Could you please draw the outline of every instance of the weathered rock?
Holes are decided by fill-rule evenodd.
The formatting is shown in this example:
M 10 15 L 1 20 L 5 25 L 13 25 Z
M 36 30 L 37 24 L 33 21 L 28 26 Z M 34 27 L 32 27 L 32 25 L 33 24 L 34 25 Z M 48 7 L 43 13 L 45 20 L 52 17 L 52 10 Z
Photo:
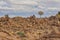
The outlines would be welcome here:
M 32 16 L 27 18 L 23 18 L 23 17 L 14 17 L 14 18 L 10 18 L 6 15 L 5 17 L 2 17 L 0 18 L 0 40 L 2 38 L 3 40 L 55 40 L 54 38 L 51 39 L 51 38 L 48 39 L 48 38 L 46 39 L 46 38 L 43 38 L 45 36 L 45 37 L 51 37 L 53 35 L 53 37 L 60 37 L 60 36 L 57 36 L 60 35 L 60 18 L 56 16 L 52 16 L 48 18 L 36 18 L 35 15 Z M 24 34 L 26 35 L 26 37 L 21 37 L 18 35 L 16 33 L 18 32 L 24 32 Z M 6 32 L 8 31 L 9 34 L 12 35 L 8 37 L 8 35 L 6 33 L 1 33 L 2 32 L 2 29 L 7 31 Z M 8 37 L 8 39 L 2 37 L 1 36 L 4 36 L 5 35 L 6 37 Z M 53 35 L 55 31 L 56 34 L 59 34 L 55 36 L 55 35 Z M 59 38 L 57 39 L 56 40 L 59 40 Z M 1 35 L 1 34 L 4 34 L 4 35 Z M 50 33 L 53 33 L 53 34 Z M 9 37 L 11 37 L 9 38 Z M 53 31 L 53 32 L 52 31 Z M 6 35 L 7 35 L 7 36 Z

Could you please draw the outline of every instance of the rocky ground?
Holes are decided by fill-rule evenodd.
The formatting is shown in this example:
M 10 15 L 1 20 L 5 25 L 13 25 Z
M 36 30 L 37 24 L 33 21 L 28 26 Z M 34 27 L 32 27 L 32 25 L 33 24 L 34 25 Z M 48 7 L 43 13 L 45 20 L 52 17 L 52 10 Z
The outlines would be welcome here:
M 1 17 L 0 20 L 0 40 L 60 40 L 60 17 L 54 16 L 52 16 L 48 18 L 36 18 L 35 16 L 27 17 L 28 18 L 18 17 L 10 18 L 7 16 L 3 17 Z

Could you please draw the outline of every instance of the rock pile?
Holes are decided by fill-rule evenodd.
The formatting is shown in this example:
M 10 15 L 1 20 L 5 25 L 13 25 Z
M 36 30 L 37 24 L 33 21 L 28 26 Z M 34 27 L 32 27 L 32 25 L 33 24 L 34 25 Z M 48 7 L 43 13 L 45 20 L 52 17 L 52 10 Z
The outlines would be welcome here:
M 56 16 L 52 16 L 48 18 L 36 18 L 35 15 L 32 16 L 27 18 L 23 18 L 23 17 L 14 17 L 14 18 L 9 18 L 8 15 L 5 15 L 5 17 L 2 17 L 0 18 L 0 38 L 1 40 L 59 40 L 59 38 L 57 39 L 57 38 L 49 38 L 49 37 L 54 37 L 52 35 L 56 36 L 55 35 L 59 35 L 60 36 L 60 18 Z M 1 32 L 3 35 L 1 35 Z M 19 34 L 17 34 L 18 32 Z M 53 31 L 53 34 L 52 34 Z M 46 39 L 46 38 L 48 38 Z M 9 35 L 8 34 L 9 34 Z M 51 34 L 52 34 L 52 35 Z M 54 35 L 55 34 L 55 35 Z M 23 37 L 24 36 L 24 37 Z

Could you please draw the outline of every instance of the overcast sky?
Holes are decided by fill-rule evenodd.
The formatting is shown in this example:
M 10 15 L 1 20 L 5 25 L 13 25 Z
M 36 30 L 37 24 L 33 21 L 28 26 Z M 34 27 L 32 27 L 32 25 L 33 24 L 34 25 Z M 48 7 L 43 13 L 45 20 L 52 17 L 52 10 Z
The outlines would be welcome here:
M 45 14 L 42 16 L 46 16 L 55 15 L 59 10 L 60 12 L 60 0 L 0 0 L 0 16 L 7 14 L 8 14 L 12 17 L 13 16 L 22 16 L 26 17 L 34 14 L 38 17 L 40 15 L 36 14 L 38 13 L 38 11 L 42 10 Z

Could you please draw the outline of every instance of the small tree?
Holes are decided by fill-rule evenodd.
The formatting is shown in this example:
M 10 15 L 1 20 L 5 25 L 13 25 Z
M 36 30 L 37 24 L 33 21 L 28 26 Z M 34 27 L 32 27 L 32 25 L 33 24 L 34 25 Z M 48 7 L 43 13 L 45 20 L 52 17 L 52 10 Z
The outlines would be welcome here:
M 60 15 L 60 11 L 59 10 L 58 15 Z
M 42 14 L 43 16 L 44 12 L 43 11 L 39 11 L 38 14 L 40 15 L 40 19 Z

